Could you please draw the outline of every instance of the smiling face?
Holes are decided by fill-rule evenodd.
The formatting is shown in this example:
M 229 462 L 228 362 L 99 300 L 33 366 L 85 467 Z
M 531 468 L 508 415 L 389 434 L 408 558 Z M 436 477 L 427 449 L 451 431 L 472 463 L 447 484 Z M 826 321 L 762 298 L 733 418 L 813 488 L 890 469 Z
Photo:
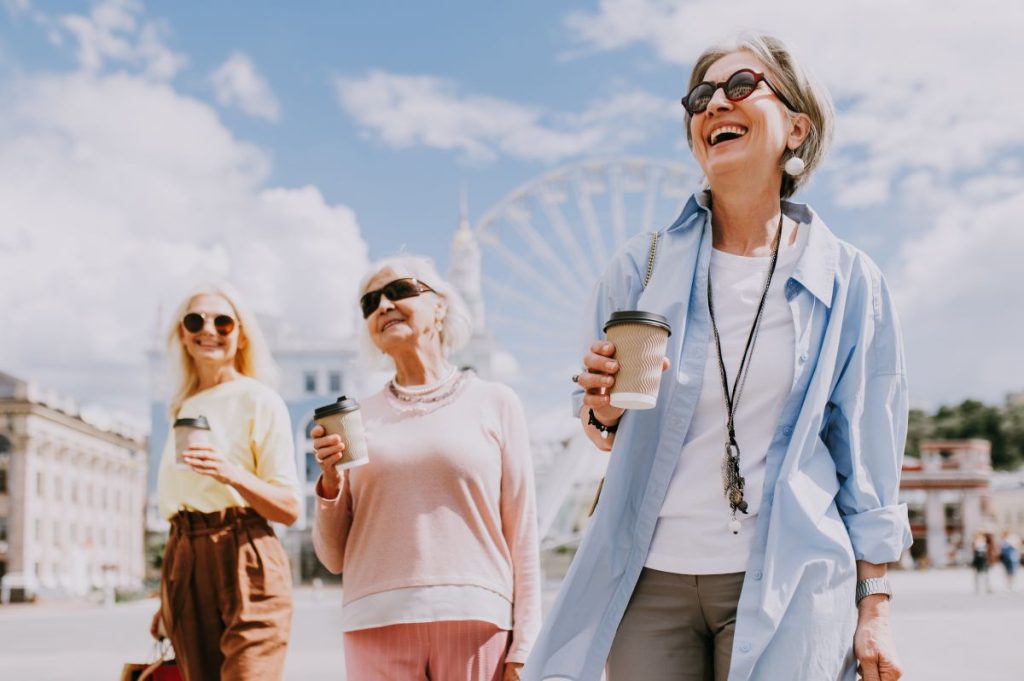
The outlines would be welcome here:
M 776 178 L 781 183 L 780 161 L 786 149 L 796 149 L 806 137 L 809 127 L 809 118 L 803 114 L 792 115 L 766 83 L 760 82 L 747 98 L 734 102 L 727 98 L 722 88 L 716 90 L 706 110 L 691 117 L 690 124 L 693 154 L 714 189 L 716 180 L 735 175 L 750 178 Z M 724 82 L 739 69 L 749 69 L 762 74 L 771 81 L 772 76 L 766 66 L 750 52 L 738 51 L 729 54 L 712 63 L 703 77 L 704 82 Z
M 414 346 L 426 339 L 432 339 L 440 348 L 441 341 L 439 327 L 447 310 L 443 298 L 432 292 L 425 292 L 417 296 L 392 301 L 382 294 L 378 307 L 365 321 L 369 335 L 373 343 L 380 351 L 392 356 L 403 348 Z M 410 272 L 400 268 L 385 267 L 376 273 L 367 283 L 362 293 L 378 289 L 395 280 L 413 276 Z
M 203 327 L 197 333 L 191 333 L 179 323 L 179 337 L 186 350 L 196 364 L 219 365 L 234 362 L 238 349 L 244 342 L 238 321 L 238 315 L 229 301 L 219 295 L 208 295 L 204 294 L 193 297 L 185 313 L 197 313 L 205 315 Z M 214 327 L 214 318 L 219 315 L 227 315 L 236 320 L 233 330 L 228 335 L 220 335 Z

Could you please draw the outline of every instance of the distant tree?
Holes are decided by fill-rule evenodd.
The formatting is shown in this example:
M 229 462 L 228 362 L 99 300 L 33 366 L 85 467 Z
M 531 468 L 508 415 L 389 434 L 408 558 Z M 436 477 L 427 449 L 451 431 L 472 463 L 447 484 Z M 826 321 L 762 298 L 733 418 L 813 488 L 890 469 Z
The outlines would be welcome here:
M 1014 468 L 1020 462 L 1019 458 L 1009 451 L 1003 429 L 1003 414 L 999 408 L 976 400 L 966 400 L 955 407 L 943 406 L 938 409 L 933 418 L 935 438 L 948 439 L 981 438 L 990 441 L 992 449 L 992 463 L 994 468 L 1005 469 Z
M 1005 440 L 1005 446 L 1008 460 L 1014 462 L 1014 466 L 1024 465 L 1024 399 L 1020 396 L 1009 396 L 1006 401 L 1003 411 L 1001 425 Z
M 920 445 L 922 440 L 933 438 L 934 424 L 932 418 L 928 413 L 920 409 L 910 409 L 909 416 L 907 439 L 905 453 L 907 456 L 920 457 Z

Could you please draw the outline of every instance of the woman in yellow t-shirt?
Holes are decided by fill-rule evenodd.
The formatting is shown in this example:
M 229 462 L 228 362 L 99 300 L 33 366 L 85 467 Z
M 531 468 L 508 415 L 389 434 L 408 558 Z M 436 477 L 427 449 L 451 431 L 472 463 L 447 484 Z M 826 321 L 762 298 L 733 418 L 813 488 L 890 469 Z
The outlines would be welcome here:
M 272 361 L 256 321 L 230 286 L 218 285 L 197 290 L 182 301 L 167 339 L 172 363 L 178 371 L 179 382 L 169 409 L 172 421 L 209 425 L 202 442 L 192 440 L 179 459 L 173 428 L 163 452 L 158 479 L 159 509 L 172 523 L 161 574 L 161 607 L 153 618 L 152 633 L 156 638 L 167 632 L 187 681 L 266 681 L 281 679 L 292 616 L 291 574 L 287 558 L 268 521 L 290 525 L 299 517 L 300 501 L 290 420 L 284 401 L 263 382 L 273 371 Z

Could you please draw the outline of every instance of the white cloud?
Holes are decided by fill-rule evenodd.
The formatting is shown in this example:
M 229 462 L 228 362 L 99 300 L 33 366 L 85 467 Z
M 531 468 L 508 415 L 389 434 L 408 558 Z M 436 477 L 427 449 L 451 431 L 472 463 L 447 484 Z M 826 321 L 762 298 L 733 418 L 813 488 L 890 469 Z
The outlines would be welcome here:
M 250 116 L 276 122 L 280 119 L 280 105 L 269 84 L 256 68 L 249 56 L 240 52 L 236 52 L 210 75 L 218 102 L 224 106 L 237 106 Z
M 123 74 L 99 76 L 84 72 L 33 77 L 6 85 L 0 119 L 0 309 L 3 320 L 0 347 L 4 369 L 75 394 L 100 399 L 136 413 L 145 408 L 147 379 L 143 352 L 157 343 L 157 306 L 167 315 L 183 291 L 203 278 L 226 277 L 235 282 L 258 311 L 281 320 L 299 332 L 328 337 L 346 334 L 353 319 L 350 310 L 367 257 L 354 214 L 344 206 L 328 204 L 315 187 L 289 188 L 266 186 L 270 163 L 264 151 L 233 136 L 207 104 L 180 94 L 164 82 Z
M 864 160 L 834 169 L 832 181 L 838 186 L 881 179 L 890 183 L 908 169 L 931 169 L 947 175 L 985 169 L 993 155 L 1024 145 L 1024 129 L 1019 124 L 1019 112 L 1024 109 L 1024 89 L 1006 86 L 1019 59 L 1020 28 L 1024 25 L 1024 4 L 988 0 L 969 3 L 937 3 L 926 0 L 906 0 L 897 6 L 886 0 L 865 0 L 843 3 L 811 3 L 799 0 L 717 2 L 713 0 L 667 3 L 656 0 L 603 0 L 597 10 L 569 13 L 565 23 L 581 46 L 588 50 L 608 50 L 646 43 L 665 61 L 686 66 L 719 37 L 750 29 L 767 30 L 795 44 L 806 62 L 819 73 L 842 106 L 837 135 L 838 151 L 855 151 Z M 876 189 L 870 193 L 878 203 L 888 195 Z M 856 191 L 854 200 L 863 201 L 865 194 Z
M 360 79 L 340 78 L 335 81 L 339 103 L 360 125 L 366 133 L 393 147 L 402 148 L 418 145 L 460 152 L 472 161 L 491 161 L 502 155 L 523 159 L 550 162 L 589 153 L 613 153 L 647 137 L 654 124 L 670 119 L 677 113 L 671 102 L 643 92 L 629 92 L 610 97 L 577 114 L 552 112 L 497 98 L 461 93 L 453 82 L 430 76 L 413 76 L 376 71 Z
M 162 40 L 168 31 L 161 22 L 140 22 L 140 16 L 144 9 L 140 0 L 105 0 L 93 6 L 88 16 L 71 14 L 60 16 L 55 24 L 78 40 L 77 59 L 81 68 L 90 73 L 99 73 L 107 62 L 125 64 L 141 68 L 148 77 L 164 80 L 171 79 L 186 63 L 185 57 L 167 47 Z M 37 21 L 50 22 L 45 16 L 38 14 Z M 53 37 L 59 40 L 60 33 L 55 32 Z

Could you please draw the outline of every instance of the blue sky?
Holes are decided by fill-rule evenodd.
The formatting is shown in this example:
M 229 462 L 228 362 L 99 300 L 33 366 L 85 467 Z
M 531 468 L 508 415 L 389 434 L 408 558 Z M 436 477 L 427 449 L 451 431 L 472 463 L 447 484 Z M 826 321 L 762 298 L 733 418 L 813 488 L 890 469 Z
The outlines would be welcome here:
M 840 103 L 837 145 L 805 195 L 838 235 L 865 249 L 885 269 L 901 307 L 916 403 L 928 406 L 972 396 L 995 401 L 1023 386 L 1020 255 L 1024 240 L 1016 219 L 1024 202 L 1024 134 L 1017 123 L 1024 96 L 1006 87 L 999 65 L 1020 63 L 1014 48 L 1024 16 L 1018 5 L 986 0 L 963 7 L 911 0 L 897 6 L 873 0 L 846 3 L 607 0 L 603 2 L 300 3 L 52 2 L 0 0 L 0 88 L 9 104 L 0 119 L 0 310 L 11 321 L 0 335 L 0 368 L 91 398 L 121 403 L 135 393 L 143 360 L 136 340 L 155 324 L 153 308 L 201 274 L 228 274 L 268 312 L 309 333 L 343 334 L 352 320 L 323 318 L 308 302 L 310 290 L 327 291 L 327 308 L 348 305 L 366 262 L 404 248 L 446 262 L 462 184 L 468 187 L 471 219 L 476 220 L 514 188 L 553 169 L 595 157 L 644 156 L 692 165 L 685 144 L 679 100 L 693 57 L 707 44 L 738 29 L 766 28 L 793 42 Z M 84 327 L 89 342 L 73 342 L 61 330 Z M 125 307 L 146 310 L 127 323 L 118 311 Z

